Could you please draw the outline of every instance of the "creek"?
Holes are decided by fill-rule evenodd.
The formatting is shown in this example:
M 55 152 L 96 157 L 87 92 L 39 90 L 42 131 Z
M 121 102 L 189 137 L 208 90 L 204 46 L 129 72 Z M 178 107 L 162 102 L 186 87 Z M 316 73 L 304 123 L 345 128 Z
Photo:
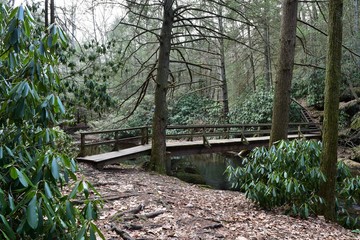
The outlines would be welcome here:
M 224 190 L 225 189 L 230 189 L 231 185 L 227 180 L 227 177 L 224 173 L 226 169 L 229 165 L 234 166 L 238 166 L 241 164 L 241 160 L 239 157 L 235 156 L 220 154 L 201 154 L 197 155 L 184 156 L 176 157 L 172 157 L 172 171 L 174 176 L 184 181 L 191 183 L 209 186 L 211 188 Z

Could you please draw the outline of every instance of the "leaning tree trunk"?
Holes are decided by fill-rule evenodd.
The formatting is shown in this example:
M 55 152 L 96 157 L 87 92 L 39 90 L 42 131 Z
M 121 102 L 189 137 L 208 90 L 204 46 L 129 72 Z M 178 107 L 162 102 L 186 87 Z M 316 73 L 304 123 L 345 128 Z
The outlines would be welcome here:
M 272 123 L 270 142 L 270 145 L 279 140 L 283 139 L 287 139 L 289 118 L 290 98 L 291 83 L 293 72 L 296 37 L 297 11 L 298 0 L 284 0 L 282 6 L 281 32 L 280 47 L 280 54 L 278 62 L 278 69 L 275 84 L 275 88 L 273 108 Z
M 162 27 L 160 36 L 159 37 L 160 44 L 157 70 L 155 94 L 155 110 L 153 118 L 152 139 L 151 166 L 152 169 L 160 173 L 166 173 L 166 131 L 167 117 L 168 113 L 166 95 L 168 87 L 169 68 L 171 44 L 171 37 L 173 22 L 173 8 L 172 10 L 173 0 L 164 0 L 164 10 Z
M 336 181 L 337 159 L 338 124 L 339 106 L 339 91 L 341 72 L 341 59 L 342 37 L 342 18 L 343 0 L 329 0 L 328 41 L 325 86 L 325 102 L 324 111 L 323 134 L 323 146 L 321 164 L 321 169 L 326 177 L 326 181 L 320 188 L 320 195 L 324 198 L 326 205 L 323 207 L 322 212 L 327 220 L 335 220 L 336 215 L 335 208 L 335 185 Z

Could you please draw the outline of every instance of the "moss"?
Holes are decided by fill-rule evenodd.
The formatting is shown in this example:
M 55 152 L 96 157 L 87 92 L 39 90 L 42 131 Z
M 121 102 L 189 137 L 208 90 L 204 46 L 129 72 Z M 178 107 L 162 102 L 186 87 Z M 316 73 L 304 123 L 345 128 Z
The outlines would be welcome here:
M 357 113 L 352 119 L 351 125 L 351 129 L 356 130 L 360 130 L 360 113 Z

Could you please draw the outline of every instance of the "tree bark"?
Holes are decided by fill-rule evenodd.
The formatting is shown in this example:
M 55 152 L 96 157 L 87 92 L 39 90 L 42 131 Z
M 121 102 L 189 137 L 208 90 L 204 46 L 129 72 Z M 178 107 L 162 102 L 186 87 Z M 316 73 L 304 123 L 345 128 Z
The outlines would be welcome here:
M 220 62 L 221 82 L 222 91 L 223 105 L 223 116 L 225 123 L 228 123 L 229 108 L 228 93 L 227 80 L 226 76 L 225 61 L 225 51 L 224 40 L 222 37 L 219 39 L 220 51 Z M 219 32 L 224 35 L 224 30 L 222 17 L 222 6 L 220 6 L 219 11 L 218 23 L 219 27 Z
M 321 163 L 321 169 L 326 177 L 326 182 L 321 185 L 320 190 L 320 196 L 324 198 L 326 205 L 321 210 L 327 220 L 335 220 L 336 216 L 335 207 L 335 186 L 336 180 L 337 158 L 338 125 L 339 111 L 339 103 L 341 68 L 342 29 L 342 22 L 343 0 L 329 0 L 329 7 L 328 38 L 325 86 L 325 102 L 324 111 L 323 134 L 323 149 Z
M 280 54 L 278 62 L 278 70 L 275 82 L 275 88 L 273 108 L 271 134 L 270 141 L 270 145 L 279 140 L 283 139 L 287 139 L 289 118 L 290 98 L 291 83 L 293 72 L 295 50 L 296 36 L 297 12 L 298 0 L 284 0 L 282 6 L 281 32 L 280 47 Z
M 46 29 L 49 25 L 49 1 L 47 0 L 45 0 L 45 11 L 44 9 L 45 13 L 45 27 Z
M 264 75 L 265 85 L 267 90 L 270 90 L 272 85 L 271 72 L 271 64 L 270 47 L 270 43 L 269 24 L 269 19 L 268 15 L 269 11 L 269 0 L 265 0 L 264 17 L 264 54 L 265 60 L 264 71 Z
M 55 5 L 54 0 L 50 0 L 50 24 L 56 23 L 55 22 Z
M 164 12 L 161 33 L 159 37 L 160 44 L 157 71 L 155 93 L 155 109 L 153 119 L 152 138 L 151 167 L 154 170 L 160 173 L 166 173 L 166 129 L 168 113 L 166 95 L 168 87 L 168 83 L 170 59 L 171 41 L 171 37 L 173 22 L 173 0 L 164 0 Z
M 254 93 L 256 90 L 256 80 L 255 69 L 254 58 L 252 50 L 250 49 L 249 59 L 251 68 L 252 80 L 252 86 Z M 251 32 L 250 25 L 247 25 L 247 32 L 249 45 L 252 49 L 253 45 L 251 36 Z

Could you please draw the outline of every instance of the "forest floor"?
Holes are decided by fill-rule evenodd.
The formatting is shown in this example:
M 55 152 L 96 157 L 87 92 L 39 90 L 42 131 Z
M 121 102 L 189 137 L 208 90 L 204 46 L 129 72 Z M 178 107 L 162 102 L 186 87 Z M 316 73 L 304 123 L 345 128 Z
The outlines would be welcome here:
M 321 217 L 313 217 L 306 220 L 290 217 L 282 214 L 281 210 L 275 211 L 266 211 L 258 208 L 241 193 L 232 191 L 207 189 L 203 187 L 187 183 L 173 177 L 160 175 L 152 172 L 147 172 L 139 168 L 123 165 L 116 165 L 110 166 L 100 171 L 87 164 L 80 163 L 81 172 L 96 188 L 102 195 L 105 201 L 104 206 L 100 213 L 97 223 L 107 239 L 209 239 L 257 240 L 264 239 L 332 239 L 336 240 L 355 239 L 360 239 L 360 235 L 356 234 L 336 224 L 327 222 Z

